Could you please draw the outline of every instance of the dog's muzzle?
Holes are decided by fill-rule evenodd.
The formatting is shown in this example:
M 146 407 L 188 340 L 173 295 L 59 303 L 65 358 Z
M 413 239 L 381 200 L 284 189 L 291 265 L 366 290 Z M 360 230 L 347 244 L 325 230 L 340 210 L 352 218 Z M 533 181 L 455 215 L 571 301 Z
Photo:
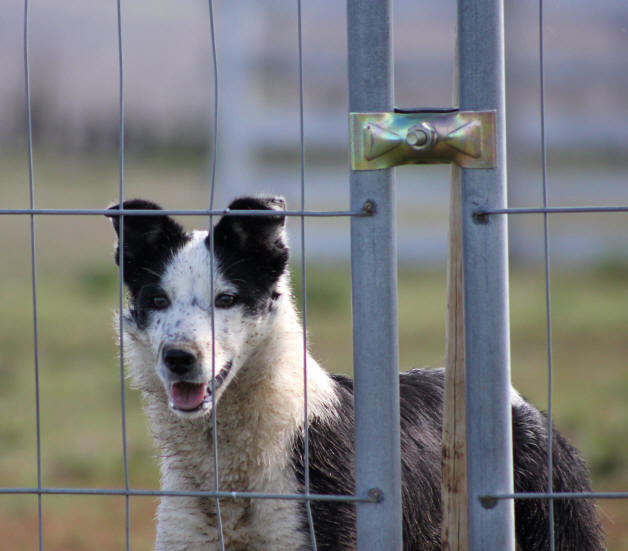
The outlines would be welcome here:
M 207 393 L 207 383 L 194 381 L 198 376 L 198 354 L 187 349 L 176 347 L 165 347 L 162 351 L 162 360 L 169 373 L 169 380 L 172 381 L 169 387 L 170 399 L 170 404 L 173 409 L 185 412 L 192 412 L 201 409 L 206 401 Z
M 169 398 L 171 408 L 184 413 L 191 413 L 207 409 L 211 406 L 211 400 L 212 386 L 211 381 L 198 381 L 202 376 L 199 354 L 192 350 L 179 347 L 165 347 L 162 351 L 162 360 L 169 373 Z M 229 360 L 215 376 L 214 389 L 218 390 L 231 369 L 232 364 Z

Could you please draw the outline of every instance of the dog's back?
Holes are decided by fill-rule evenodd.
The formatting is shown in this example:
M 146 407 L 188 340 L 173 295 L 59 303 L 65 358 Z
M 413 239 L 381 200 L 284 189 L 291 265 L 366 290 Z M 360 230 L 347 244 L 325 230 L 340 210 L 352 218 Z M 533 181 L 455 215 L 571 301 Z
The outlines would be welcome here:
M 441 492 L 440 484 L 442 409 L 444 374 L 443 369 L 418 369 L 400 375 L 402 489 L 404 550 L 440 550 Z M 338 415 L 323 423 L 314 421 L 310 428 L 310 478 L 312 491 L 323 493 L 351 493 L 353 489 L 353 449 L 350 444 L 353 427 L 353 383 L 346 377 L 334 376 L 343 396 Z M 512 405 L 516 492 L 547 492 L 547 425 L 547 419 L 523 399 Z M 603 549 L 602 534 L 594 503 L 588 500 L 555 500 L 554 507 L 555 549 L 564 551 L 573 550 L 591 551 Z M 315 502 L 312 507 L 319 549 L 340 550 L 355 546 L 355 510 L 350 504 Z M 549 508 L 546 500 L 527 500 L 516 500 L 516 536 L 520 550 L 549 550 Z M 556 492 L 585 492 L 590 490 L 586 466 L 578 453 L 558 432 L 553 431 L 553 487 Z M 301 484 L 303 480 L 302 439 L 299 439 L 294 462 Z

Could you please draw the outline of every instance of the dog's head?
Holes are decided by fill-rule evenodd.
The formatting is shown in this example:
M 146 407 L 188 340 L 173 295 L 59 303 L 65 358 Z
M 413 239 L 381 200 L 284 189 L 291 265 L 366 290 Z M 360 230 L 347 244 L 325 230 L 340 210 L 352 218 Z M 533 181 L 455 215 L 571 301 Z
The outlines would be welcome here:
M 133 374 L 139 387 L 152 393 L 165 391 L 171 409 L 183 417 L 197 417 L 208 413 L 254 350 L 262 345 L 283 291 L 281 278 L 287 268 L 288 252 L 285 237 L 284 199 L 280 198 L 240 198 L 230 204 L 229 211 L 271 210 L 267 215 L 224 215 L 211 232 L 199 231 L 188 233 L 168 216 L 159 214 L 161 207 L 143 200 L 125 201 L 121 207 L 126 211 L 151 211 L 143 214 L 110 214 L 118 239 L 115 260 L 120 267 L 129 295 L 129 305 L 125 316 L 124 331 L 130 351 Z

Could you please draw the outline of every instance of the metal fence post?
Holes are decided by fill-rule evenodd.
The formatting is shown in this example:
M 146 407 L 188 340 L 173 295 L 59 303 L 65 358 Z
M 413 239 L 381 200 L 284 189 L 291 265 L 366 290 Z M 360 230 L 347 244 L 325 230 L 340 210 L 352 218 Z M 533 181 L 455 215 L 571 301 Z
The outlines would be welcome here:
M 364 495 L 372 488 L 379 488 L 383 500 L 380 504 L 366 503 L 357 505 L 357 538 L 360 551 L 372 550 L 393 551 L 402 548 L 399 411 L 397 305 L 397 261 L 393 169 L 351 172 L 351 207 L 359 211 L 368 200 L 374 205 L 375 213 L 369 217 L 354 217 L 351 224 L 354 343 L 356 437 L 356 495 Z M 391 0 L 348 0 L 349 109 L 353 112 L 388 111 L 393 110 Z
M 507 223 L 505 217 L 478 217 L 473 215 L 478 209 L 506 207 L 505 114 L 503 7 L 501 0 L 458 0 L 458 40 L 457 49 L 459 106 L 461 110 L 496 110 L 497 168 L 488 170 L 461 169 L 463 274 L 466 376 L 466 411 L 469 520 L 469 549 L 481 551 L 506 551 L 514 549 L 514 505 L 512 500 L 500 500 L 492 509 L 484 508 L 478 497 L 482 495 L 513 492 L 512 447 L 510 400 L 510 371 L 507 252 Z

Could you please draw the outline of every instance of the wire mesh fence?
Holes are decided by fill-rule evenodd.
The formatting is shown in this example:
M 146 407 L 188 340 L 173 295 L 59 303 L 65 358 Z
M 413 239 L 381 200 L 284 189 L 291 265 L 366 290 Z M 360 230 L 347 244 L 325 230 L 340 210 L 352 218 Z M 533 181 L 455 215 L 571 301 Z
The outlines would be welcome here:
M 38 544 L 40 549 L 45 548 L 44 518 L 45 509 L 43 500 L 48 496 L 70 495 L 77 496 L 117 496 L 125 498 L 125 548 L 131 549 L 133 524 L 130 498 L 170 495 L 215 497 L 217 504 L 223 498 L 304 500 L 308 507 L 313 500 L 342 500 L 365 503 L 374 501 L 365 492 L 344 496 L 314 495 L 310 493 L 306 467 L 305 494 L 263 494 L 223 490 L 218 484 L 209 492 L 173 492 L 133 488 L 129 466 L 126 404 L 124 354 L 120 358 L 120 394 L 119 398 L 124 475 L 124 488 L 74 488 L 71 484 L 65 487 L 48 487 L 44 482 L 45 452 L 42 448 L 42 422 L 40 388 L 40 371 L 41 357 L 38 319 L 40 311 L 38 281 L 40 277 L 37 261 L 37 220 L 41 217 L 103 216 L 112 212 L 104 209 L 66 208 L 38 208 L 36 199 L 37 185 L 37 165 L 34 160 L 30 65 L 29 60 L 29 1 L 24 1 L 24 77 L 27 121 L 29 208 L 1 208 L 0 215 L 26 217 L 30 224 L 30 239 L 34 381 L 35 388 L 36 472 L 37 484 L 33 487 L 3 488 L 0 493 L 4 494 L 36 496 L 38 513 Z M 550 215 L 598 213 L 619 216 L 628 211 L 628 207 L 620 205 L 596 206 L 552 206 L 549 200 L 545 153 L 545 137 L 541 136 L 541 146 L 543 150 L 543 206 L 481 209 L 474 211 L 473 216 L 480 219 L 495 217 L 521 215 L 542 215 L 544 220 L 544 270 L 546 301 L 548 384 L 548 420 L 552 424 L 553 414 L 552 311 L 550 261 L 551 244 L 549 222 Z M 307 383 L 307 365 L 305 353 L 307 346 L 307 279 L 306 254 L 307 244 L 305 226 L 305 218 L 345 218 L 368 219 L 370 213 L 363 208 L 365 196 L 352 200 L 352 208 L 347 210 L 306 210 L 305 138 L 301 15 L 301 2 L 298 2 L 298 27 L 297 37 L 300 119 L 299 123 L 300 209 L 285 211 L 286 216 L 296 218 L 300 223 L 299 236 L 302 253 L 300 286 L 303 297 L 304 379 Z M 117 23 L 119 86 L 119 151 L 118 176 L 120 202 L 125 198 L 125 80 L 123 30 L 124 22 L 124 4 L 117 2 Z M 199 216 L 211 219 L 216 216 L 249 215 L 266 215 L 262 211 L 232 212 L 215 208 L 214 194 L 218 140 L 213 140 L 207 209 L 171 209 L 160 213 L 176 216 Z M 546 498 L 550 504 L 556 499 L 574 498 L 591 499 L 623 499 L 628 497 L 627 492 L 596 492 L 588 494 L 565 494 L 554 492 L 550 484 L 546 494 L 514 494 L 482 495 L 483 506 L 493 505 L 498 500 Z M 211 31 L 213 76 L 213 136 L 219 135 L 218 58 L 214 41 L 213 2 L 209 2 L 208 18 Z M 119 277 L 119 311 L 124 308 L 123 276 Z M 543 80 L 543 35 L 541 31 L 541 83 Z M 124 217 L 150 213 L 117 211 Z M 310 512 L 310 530 L 313 549 L 315 544 Z M 540 28 L 543 32 L 542 14 L 544 6 L 540 2 Z M 220 444 L 214 441 L 214 451 Z M 546 128 L 543 119 L 540 128 Z M 120 347 L 124 351 L 124 344 L 121 340 Z M 547 462 L 551 473 L 551 461 Z M 546 102 L 541 98 L 541 107 Z

